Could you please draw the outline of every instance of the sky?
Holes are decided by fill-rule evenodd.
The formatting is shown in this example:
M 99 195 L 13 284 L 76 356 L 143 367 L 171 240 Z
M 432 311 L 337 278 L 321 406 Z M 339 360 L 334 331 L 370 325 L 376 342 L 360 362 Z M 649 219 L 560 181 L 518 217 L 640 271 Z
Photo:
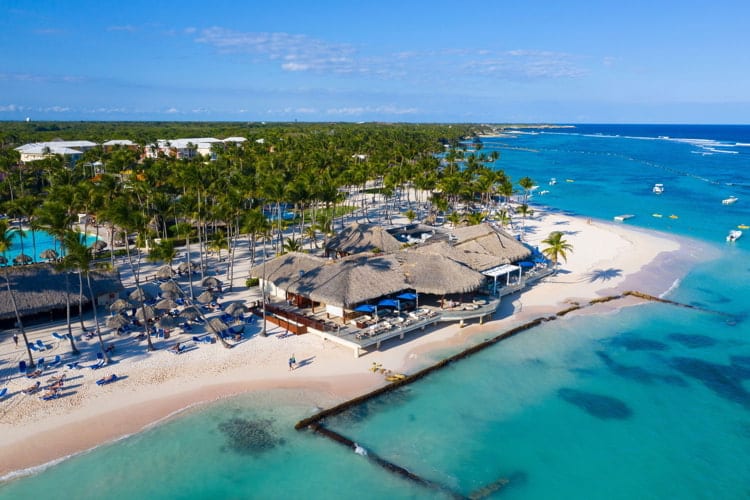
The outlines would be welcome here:
M 2 0 L 0 4 L 0 120 L 33 120 L 345 121 L 522 123 L 750 123 L 750 1 L 630 0 L 626 2 L 563 0 L 461 2 L 437 0 L 347 0 L 212 1 Z

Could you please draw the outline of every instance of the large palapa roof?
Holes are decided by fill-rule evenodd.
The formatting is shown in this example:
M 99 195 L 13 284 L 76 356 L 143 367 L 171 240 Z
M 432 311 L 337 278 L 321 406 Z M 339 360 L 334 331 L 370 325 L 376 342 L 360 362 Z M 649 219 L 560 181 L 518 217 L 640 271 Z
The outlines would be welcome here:
M 478 288 L 484 279 L 482 275 L 451 259 L 440 255 L 423 255 L 408 251 L 400 251 L 395 253 L 375 255 L 370 254 L 356 255 L 333 261 L 298 253 L 292 253 L 277 257 L 266 264 L 265 278 L 280 288 L 327 304 L 348 307 L 386 295 L 412 289 L 420 293 L 441 294 L 470 292 Z M 249 270 L 252 276 L 263 278 L 263 266 L 259 265 Z
M 386 253 L 390 253 L 395 252 L 401 249 L 402 245 L 396 238 L 380 225 L 355 223 L 347 227 L 339 233 L 330 239 L 326 245 L 326 250 L 331 251 L 335 251 L 351 255 L 367 252 L 371 252 L 378 251 Z
M 441 241 L 421 245 L 413 250 L 419 253 L 441 255 L 445 256 L 462 263 L 477 271 L 482 271 L 506 263 L 515 262 L 529 257 L 532 252 L 528 248 L 504 231 L 484 223 L 478 225 L 456 228 L 453 232 L 452 243 Z
M 46 312 L 52 310 L 66 307 L 66 286 L 65 273 L 57 272 L 50 264 L 36 264 L 29 266 L 15 266 L 8 269 L 8 276 L 18 309 L 22 317 Z M 119 293 L 123 288 L 118 274 L 114 272 L 91 271 L 91 281 L 94 295 L 98 296 L 108 293 Z M 0 273 L 0 320 L 15 318 L 15 314 L 10 296 L 7 287 L 5 270 Z M 71 306 L 78 305 L 79 294 L 78 278 L 74 275 L 70 275 L 70 298 Z M 89 303 L 88 291 L 86 287 L 83 299 L 84 305 Z

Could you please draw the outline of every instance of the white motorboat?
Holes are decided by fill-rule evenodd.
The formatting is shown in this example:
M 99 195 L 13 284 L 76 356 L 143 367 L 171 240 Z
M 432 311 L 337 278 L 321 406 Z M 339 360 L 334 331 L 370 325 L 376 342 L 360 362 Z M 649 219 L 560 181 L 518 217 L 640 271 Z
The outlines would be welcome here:
M 549 185 L 556 185 L 557 181 L 554 177 L 549 180 Z
M 725 205 L 729 205 L 734 203 L 738 201 L 738 198 L 734 196 L 729 196 L 731 197 L 722 200 L 722 204 Z
M 726 239 L 727 242 L 734 242 L 738 240 L 742 235 L 742 231 L 738 230 L 731 230 L 727 236 Z
M 658 183 L 654 185 L 652 189 L 652 192 L 656 194 L 662 194 L 664 191 L 664 185 L 660 183 Z

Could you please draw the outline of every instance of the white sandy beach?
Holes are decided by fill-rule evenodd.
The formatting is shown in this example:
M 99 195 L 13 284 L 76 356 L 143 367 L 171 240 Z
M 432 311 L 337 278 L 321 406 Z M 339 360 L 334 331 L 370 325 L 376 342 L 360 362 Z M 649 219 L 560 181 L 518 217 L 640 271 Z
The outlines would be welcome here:
M 217 344 L 202 344 L 177 356 L 164 349 L 178 340 L 188 341 L 195 332 L 157 341 L 158 350 L 150 353 L 131 336 L 119 337 L 105 329 L 105 340 L 116 343 L 115 363 L 101 369 L 68 370 L 62 399 L 47 401 L 18 392 L 32 381 L 16 375 L 1 382 L 12 396 L 0 403 L 0 477 L 58 459 L 136 432 L 186 407 L 249 391 L 279 388 L 306 388 L 316 406 L 325 407 L 386 384 L 384 377 L 369 370 L 374 361 L 391 370 L 410 372 L 427 363 L 424 353 L 453 346 L 458 348 L 489 332 L 499 332 L 549 312 L 561 310 L 568 304 L 634 288 L 655 295 L 663 293 L 698 260 L 710 258 L 710 250 L 691 246 L 688 252 L 683 241 L 675 237 L 633 229 L 621 224 L 570 217 L 559 213 L 538 211 L 533 218 L 526 221 L 525 241 L 535 247 L 552 231 L 563 231 L 574 249 L 558 273 L 525 291 L 505 298 L 493 321 L 480 325 L 472 323 L 462 329 L 456 324 L 441 324 L 424 335 L 384 343 L 382 349 L 356 359 L 350 350 L 310 334 L 293 336 L 270 324 L 268 338 L 256 334 L 228 350 Z M 244 287 L 249 261 L 246 255 L 240 258 L 235 269 L 234 291 L 224 294 L 222 302 L 257 299 L 257 291 Z M 0 343 L 0 358 L 5 366 L 16 366 L 26 355 L 8 339 Z M 52 343 L 51 331 L 65 331 L 64 323 L 29 328 L 30 338 Z M 78 343 L 84 353 L 82 365 L 92 364 L 91 357 L 99 348 L 95 339 Z M 66 355 L 70 345 L 58 342 L 44 356 L 49 359 L 56 354 Z M 112 373 L 125 378 L 107 386 L 97 386 L 94 381 Z M 287 360 L 293 353 L 301 366 L 290 372 Z M 43 379 L 66 372 L 64 367 L 44 374 Z M 126 289 L 129 277 L 123 272 Z M 259 331 L 258 321 L 251 327 Z

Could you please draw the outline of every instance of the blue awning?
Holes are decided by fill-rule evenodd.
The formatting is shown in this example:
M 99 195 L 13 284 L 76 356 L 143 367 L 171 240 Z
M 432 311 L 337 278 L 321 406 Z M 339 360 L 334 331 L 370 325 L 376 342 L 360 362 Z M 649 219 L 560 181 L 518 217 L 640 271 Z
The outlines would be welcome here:
M 417 294 L 413 293 L 403 293 L 399 295 L 395 298 L 402 300 L 409 300 L 414 301 L 418 298 Z
M 521 261 L 523 262 L 519 262 L 518 265 L 523 268 L 535 267 L 533 262 L 525 261 Z
M 367 304 L 363 304 L 358 306 L 353 310 L 359 312 L 372 313 L 377 311 L 377 307 L 373 305 Z
M 400 304 L 398 300 L 392 299 L 383 299 L 379 301 L 378 306 L 381 307 L 390 307 L 398 309 L 400 309 Z

